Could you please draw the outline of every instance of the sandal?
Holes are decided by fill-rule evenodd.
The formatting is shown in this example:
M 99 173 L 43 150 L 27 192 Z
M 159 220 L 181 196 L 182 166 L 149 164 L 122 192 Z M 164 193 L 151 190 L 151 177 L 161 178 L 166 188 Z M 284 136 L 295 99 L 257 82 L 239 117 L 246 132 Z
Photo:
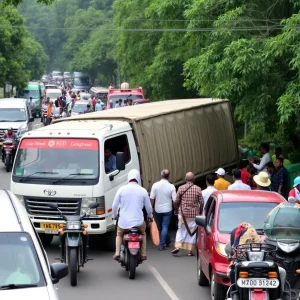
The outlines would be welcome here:
M 170 252 L 172 253 L 170 254 L 176 254 L 181 250 L 177 248 L 176 248 Z

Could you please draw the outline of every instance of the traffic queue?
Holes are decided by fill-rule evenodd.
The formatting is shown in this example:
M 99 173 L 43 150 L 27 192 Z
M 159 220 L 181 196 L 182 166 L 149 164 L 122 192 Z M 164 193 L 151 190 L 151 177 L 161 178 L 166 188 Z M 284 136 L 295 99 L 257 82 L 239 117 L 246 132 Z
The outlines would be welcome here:
M 60 265 L 51 266 L 52 284 L 69 274 L 71 286 L 77 286 L 77 273 L 91 259 L 88 255 L 89 235 L 104 235 L 106 247 L 116 252 L 113 257 L 127 272 L 130 279 L 136 278 L 136 267 L 148 259 L 146 234 L 149 223 L 152 241 L 162 252 L 173 244 L 168 229 L 171 218 L 177 218 L 177 231 L 171 256 L 186 251 L 188 257 L 196 257 L 198 285 L 203 286 L 210 285 L 212 300 L 232 299 L 237 300 L 279 299 L 290 300 L 299 298 L 300 286 L 300 243 L 300 177 L 293 178 L 293 186 L 288 197 L 280 182 L 276 191 L 266 190 L 271 184 L 266 157 L 268 151 L 262 151 L 262 157 L 248 158 L 247 163 L 259 171 L 253 177 L 256 187 L 242 181 L 242 168 L 236 169 L 240 159 L 231 107 L 227 100 L 205 98 L 153 102 L 141 107 L 136 103 L 147 103 L 142 88 L 130 89 L 128 83 L 123 83 L 119 90 L 110 85 L 106 92 L 96 93 L 96 88 L 91 88 L 88 93 L 84 90 L 72 90 L 71 86 L 60 87 L 49 81 L 42 98 L 41 120 L 46 126 L 30 131 L 9 129 L 5 136 L 15 140 L 21 135 L 12 163 L 11 191 L 8 195 L 7 206 L 17 207 L 21 214 L 27 213 L 32 222 L 35 234 L 45 246 L 50 245 L 54 236 L 59 236 L 61 246 Z M 36 277 L 36 269 L 46 272 L 42 262 L 36 259 L 24 264 L 23 255 L 16 255 L 23 249 L 20 240 L 26 242 L 31 238 L 19 232 L 18 242 L 13 242 L 13 232 L 4 242 L 3 248 L 15 255 L 20 263 L 7 266 L 0 288 L 4 290 L 35 288 L 45 283 Z M 27 106 L 19 117 L 23 120 L 37 109 L 30 99 L 24 102 Z M 233 185 L 225 179 L 228 169 L 232 174 Z M 201 189 L 205 177 L 207 190 Z M 260 147 L 269 150 L 265 143 Z M 76 111 L 76 104 L 83 106 Z M 283 164 L 283 158 L 275 157 Z M 34 247 L 38 247 L 34 236 Z M 57 295 L 53 295 L 51 299 L 57 299 Z

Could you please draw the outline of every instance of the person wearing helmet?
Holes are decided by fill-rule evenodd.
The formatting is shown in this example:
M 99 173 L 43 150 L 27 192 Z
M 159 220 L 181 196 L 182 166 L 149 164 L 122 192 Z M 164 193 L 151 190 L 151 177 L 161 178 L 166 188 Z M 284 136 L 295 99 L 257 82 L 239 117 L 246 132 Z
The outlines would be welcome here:
M 140 175 L 139 170 L 133 169 L 129 171 L 127 180 L 128 184 L 119 188 L 115 196 L 112 206 L 113 218 L 118 220 L 116 242 L 116 251 L 113 257 L 115 260 L 119 260 L 122 241 L 123 235 L 126 230 L 133 227 L 138 227 L 143 237 L 141 253 L 142 260 L 147 260 L 146 247 L 146 225 L 144 221 L 143 209 L 144 205 L 148 215 L 148 220 L 151 221 L 153 220 L 153 212 L 152 207 L 149 196 L 147 192 L 144 188 L 140 186 Z
M 13 133 L 13 128 L 11 127 L 9 127 L 2 137 L 4 139 L 12 139 L 16 141 L 18 138 L 18 134 L 14 132 Z M 5 154 L 3 147 L 2 148 L 2 162 L 4 162 Z M 15 154 L 14 152 L 13 155 Z M 15 150 L 14 151 L 15 153 Z
M 290 203 L 295 203 L 300 204 L 300 176 L 299 176 L 295 178 L 294 181 L 293 189 L 289 191 L 288 200 Z
M 109 103 L 109 107 L 108 105 L 107 109 L 113 109 L 114 108 L 113 105 L 113 100 L 110 100 Z

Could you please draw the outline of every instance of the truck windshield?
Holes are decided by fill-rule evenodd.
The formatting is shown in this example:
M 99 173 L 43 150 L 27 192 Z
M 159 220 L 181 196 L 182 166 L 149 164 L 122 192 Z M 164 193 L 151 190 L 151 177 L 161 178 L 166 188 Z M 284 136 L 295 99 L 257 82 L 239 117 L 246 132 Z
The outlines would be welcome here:
M 89 78 L 87 77 L 80 77 L 78 78 L 74 78 L 74 83 L 75 85 L 79 85 L 88 86 L 90 82 L 89 83 Z
M 264 229 L 264 223 L 269 213 L 272 209 L 278 205 L 278 203 L 266 202 L 231 202 L 229 203 L 222 203 L 220 206 L 218 221 L 218 228 L 219 232 L 224 233 L 230 233 L 234 229 L 240 224 L 244 222 L 250 223 L 255 229 Z
M 0 263 L 1 267 L 0 280 L 0 290 L 18 288 L 18 285 L 22 285 L 23 288 L 36 286 L 37 287 L 45 286 L 45 281 L 33 244 L 32 240 L 29 234 L 24 232 L 0 232 Z
M 24 90 L 20 92 L 19 95 L 20 98 L 28 98 L 33 97 L 31 98 L 35 99 L 39 98 L 39 91 L 37 90 Z
M 99 178 L 99 150 L 98 141 L 94 139 L 57 139 L 45 138 L 33 139 L 26 138 L 21 141 L 15 162 L 13 174 L 17 182 L 29 182 L 38 180 L 44 180 L 51 184 L 58 181 L 58 179 L 67 178 L 58 182 L 61 184 L 75 182 L 79 180 L 83 181 L 87 184 Z
M 143 96 L 141 95 L 133 95 L 129 97 L 128 97 L 130 94 L 126 95 L 116 95 L 110 96 L 109 100 L 112 100 L 113 102 L 114 103 L 120 99 L 124 100 L 123 101 L 127 99 L 127 100 L 130 99 L 135 100 L 139 99 L 143 99 Z
M 19 108 L 0 108 L 0 122 L 22 122 L 26 121 L 26 113 L 25 109 Z

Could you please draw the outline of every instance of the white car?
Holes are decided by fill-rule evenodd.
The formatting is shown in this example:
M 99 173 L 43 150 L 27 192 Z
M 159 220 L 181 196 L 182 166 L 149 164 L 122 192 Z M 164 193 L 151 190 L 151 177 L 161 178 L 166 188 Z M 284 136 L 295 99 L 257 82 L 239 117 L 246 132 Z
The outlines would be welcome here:
M 0 190 L 0 286 L 0 300 L 24 299 L 37 300 L 59 300 L 55 285 L 59 280 L 68 275 L 68 267 L 66 264 L 56 263 L 49 265 L 48 259 L 45 251 L 31 221 L 28 216 L 26 210 L 17 197 L 10 192 L 5 190 Z

